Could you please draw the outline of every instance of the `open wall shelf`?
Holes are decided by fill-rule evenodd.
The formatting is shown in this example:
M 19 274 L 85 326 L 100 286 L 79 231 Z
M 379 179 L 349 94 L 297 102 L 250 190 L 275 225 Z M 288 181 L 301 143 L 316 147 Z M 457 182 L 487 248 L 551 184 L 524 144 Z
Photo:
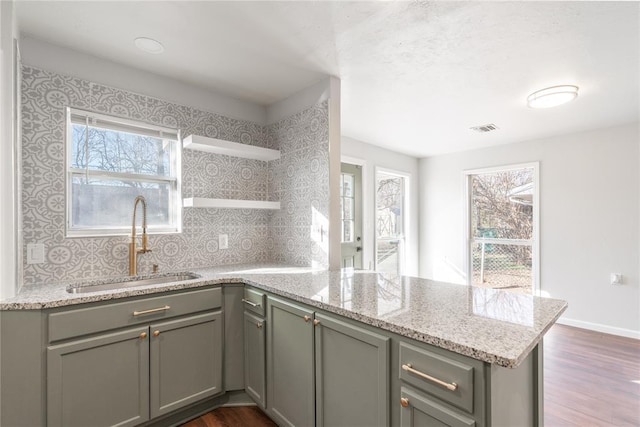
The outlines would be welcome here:
M 276 150 L 259 147 L 212 138 L 195 135 L 190 135 L 183 139 L 183 148 L 188 149 L 209 152 L 243 158 L 266 161 L 275 160 L 280 158 L 280 152 Z
M 226 199 L 200 198 L 185 198 L 183 201 L 183 207 L 208 208 L 246 209 L 268 209 L 275 210 L 280 209 L 280 201 L 262 201 L 248 200 Z

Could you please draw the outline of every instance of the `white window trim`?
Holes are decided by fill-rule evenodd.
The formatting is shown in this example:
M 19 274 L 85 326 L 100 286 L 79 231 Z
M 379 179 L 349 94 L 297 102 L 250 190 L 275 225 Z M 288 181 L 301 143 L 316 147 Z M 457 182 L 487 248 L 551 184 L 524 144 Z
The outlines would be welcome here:
M 471 263 L 471 231 L 470 227 L 471 223 L 471 199 L 470 176 L 480 174 L 487 174 L 527 168 L 533 169 L 534 192 L 533 199 L 533 226 L 534 228 L 532 238 L 532 274 L 533 278 L 532 289 L 532 293 L 537 294 L 540 292 L 540 214 L 540 176 L 539 172 L 540 166 L 540 162 L 530 162 L 528 163 L 512 164 L 508 165 L 466 170 L 463 171 L 463 192 L 465 200 L 465 214 L 463 215 L 464 243 L 464 262 L 467 285 L 472 286 Z
M 125 179 L 143 180 L 147 182 L 156 182 L 169 183 L 174 189 L 176 201 L 170 205 L 170 214 L 174 219 L 174 227 L 148 227 L 148 234 L 167 234 L 182 233 L 182 210 L 183 210 L 181 189 L 182 161 L 182 147 L 180 130 L 155 125 L 133 120 L 67 107 L 65 124 L 66 128 L 65 153 L 65 237 L 69 238 L 80 237 L 106 237 L 131 235 L 131 226 L 107 228 L 90 228 L 82 229 L 78 228 L 72 229 L 71 225 L 72 211 L 72 177 L 78 173 L 85 173 L 84 169 L 70 168 L 69 163 L 71 156 L 72 144 L 70 143 L 72 136 L 71 115 L 82 115 L 116 124 L 121 124 L 125 127 L 143 129 L 158 132 L 158 137 L 166 136 L 175 141 L 175 145 L 172 155 L 172 167 L 176 172 L 175 177 L 164 179 L 149 175 L 93 171 L 88 173 L 93 176 L 118 177 Z M 133 214 L 133 200 L 131 201 L 132 216 Z
M 374 267 L 377 271 L 377 250 L 378 246 L 377 225 L 378 216 L 377 213 L 377 178 L 379 172 L 404 178 L 405 180 L 404 184 L 403 223 L 403 235 L 404 245 L 401 262 L 402 275 L 406 275 L 407 269 L 407 256 L 406 252 L 410 246 L 410 232 L 411 228 L 410 219 L 410 207 L 411 174 L 407 172 L 391 169 L 379 166 L 375 166 L 374 171 L 373 190 L 374 188 L 374 252 L 373 257 Z

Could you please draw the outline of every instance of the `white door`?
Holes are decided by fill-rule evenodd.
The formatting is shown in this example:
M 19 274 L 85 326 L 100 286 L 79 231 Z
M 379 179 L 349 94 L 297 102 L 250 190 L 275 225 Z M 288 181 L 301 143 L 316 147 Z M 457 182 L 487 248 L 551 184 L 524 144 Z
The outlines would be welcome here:
M 362 268 L 362 171 L 362 166 L 342 163 L 341 168 L 340 193 L 341 207 L 341 221 L 342 225 L 341 234 L 341 247 L 342 267 Z

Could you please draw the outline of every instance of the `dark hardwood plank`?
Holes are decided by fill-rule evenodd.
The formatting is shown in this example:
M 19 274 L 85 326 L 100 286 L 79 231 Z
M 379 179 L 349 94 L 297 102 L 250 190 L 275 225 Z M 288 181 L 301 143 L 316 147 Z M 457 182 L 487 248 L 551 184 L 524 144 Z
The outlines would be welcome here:
M 218 408 L 200 417 L 186 423 L 182 427 L 273 427 L 278 427 L 267 415 L 256 406 L 242 406 L 238 407 L 224 407 Z
M 562 325 L 554 325 L 544 339 L 544 363 L 545 427 L 565 426 L 640 426 L 640 340 L 631 339 Z

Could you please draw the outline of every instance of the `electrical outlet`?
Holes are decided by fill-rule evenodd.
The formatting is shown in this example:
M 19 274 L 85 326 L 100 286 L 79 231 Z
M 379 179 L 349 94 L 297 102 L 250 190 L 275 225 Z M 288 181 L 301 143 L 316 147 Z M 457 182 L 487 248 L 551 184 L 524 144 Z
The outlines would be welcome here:
M 220 234 L 219 237 L 219 249 L 228 249 L 228 235 L 226 234 Z
M 611 273 L 610 278 L 611 285 L 622 285 L 623 283 L 623 275 L 620 273 Z
M 44 244 L 40 243 L 34 244 L 27 244 L 27 264 L 39 264 L 45 262 L 45 249 Z

